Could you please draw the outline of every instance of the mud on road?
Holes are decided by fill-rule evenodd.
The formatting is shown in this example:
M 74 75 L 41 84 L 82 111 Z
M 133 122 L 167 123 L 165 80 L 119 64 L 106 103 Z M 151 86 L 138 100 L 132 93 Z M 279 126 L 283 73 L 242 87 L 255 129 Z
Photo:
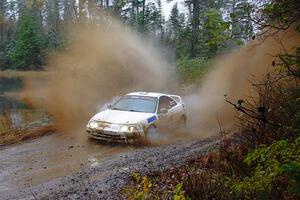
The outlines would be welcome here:
M 211 138 L 195 141 L 187 141 L 179 143 L 159 146 L 149 146 L 147 147 L 135 146 L 104 144 L 94 141 L 90 141 L 73 137 L 69 134 L 54 134 L 20 144 L 7 147 L 0 149 L 0 199 L 95 199 L 120 199 L 120 188 L 127 183 L 132 172 L 149 173 L 147 172 L 165 170 L 180 165 L 193 158 L 205 153 L 219 142 L 216 138 Z

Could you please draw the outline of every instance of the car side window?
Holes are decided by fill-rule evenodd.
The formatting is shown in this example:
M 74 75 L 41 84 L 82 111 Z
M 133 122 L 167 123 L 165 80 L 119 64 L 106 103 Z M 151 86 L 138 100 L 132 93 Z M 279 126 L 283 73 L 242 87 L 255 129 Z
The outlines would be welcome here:
M 159 105 L 158 109 L 159 111 L 164 108 L 165 109 L 169 110 L 169 109 L 173 107 L 177 104 L 176 101 L 175 101 L 169 97 L 165 96 L 161 96 L 159 100 Z

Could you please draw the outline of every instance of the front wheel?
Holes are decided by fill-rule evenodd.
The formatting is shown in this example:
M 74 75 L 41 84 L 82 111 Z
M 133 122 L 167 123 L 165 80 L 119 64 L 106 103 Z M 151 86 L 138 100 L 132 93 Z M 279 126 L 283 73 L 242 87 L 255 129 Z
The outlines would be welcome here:
M 155 128 L 155 127 L 151 125 L 151 126 L 147 128 L 146 133 L 147 140 L 150 142 L 154 142 L 156 139 L 156 142 L 159 138 L 159 134 L 157 128 Z

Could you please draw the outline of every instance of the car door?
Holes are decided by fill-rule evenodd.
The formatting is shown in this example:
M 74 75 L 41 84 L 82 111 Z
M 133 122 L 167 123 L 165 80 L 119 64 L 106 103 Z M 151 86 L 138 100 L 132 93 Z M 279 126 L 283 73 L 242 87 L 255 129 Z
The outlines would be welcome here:
M 181 104 L 178 103 L 173 99 L 169 97 L 168 96 L 169 100 L 169 110 L 168 112 L 171 123 L 175 124 L 176 125 L 179 121 L 182 116 L 182 108 Z
M 176 107 L 177 103 L 171 98 L 167 96 L 161 96 L 159 99 L 158 112 L 159 122 L 158 124 L 160 127 L 164 127 L 173 126 L 176 120 L 176 115 L 177 111 Z

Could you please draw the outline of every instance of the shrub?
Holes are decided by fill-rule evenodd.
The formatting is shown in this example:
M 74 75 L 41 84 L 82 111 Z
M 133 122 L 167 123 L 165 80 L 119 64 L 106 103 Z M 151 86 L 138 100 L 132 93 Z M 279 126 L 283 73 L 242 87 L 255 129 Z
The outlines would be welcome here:
M 191 59 L 183 58 L 179 60 L 177 60 L 177 69 L 180 75 L 182 82 L 187 83 L 193 83 L 197 81 L 203 77 L 203 76 L 207 71 L 210 64 L 210 61 L 206 58 L 197 58 Z
M 158 200 L 162 199 L 183 200 L 189 200 L 189 199 L 185 194 L 184 188 L 182 182 L 180 182 L 170 188 L 166 187 L 161 188 L 159 184 L 162 180 L 163 183 L 165 181 L 163 177 L 150 178 L 147 176 L 143 176 L 137 173 L 134 173 L 131 175 L 132 179 L 130 183 L 130 184 L 123 189 L 124 195 L 126 199 L 135 200 Z
M 300 166 L 300 137 L 299 137 L 293 141 L 283 140 L 277 141 L 269 146 L 263 145 L 255 149 L 248 154 L 244 160 L 245 163 L 250 167 L 254 168 L 253 173 L 249 176 L 245 177 L 240 181 L 234 184 L 232 188 L 236 195 L 240 196 L 241 195 L 245 198 L 251 198 L 258 197 L 265 198 L 272 193 L 272 195 L 277 194 L 277 198 L 284 193 L 282 192 L 285 191 L 285 183 L 281 184 L 281 182 L 286 182 L 284 175 L 285 170 L 288 169 L 287 166 Z

